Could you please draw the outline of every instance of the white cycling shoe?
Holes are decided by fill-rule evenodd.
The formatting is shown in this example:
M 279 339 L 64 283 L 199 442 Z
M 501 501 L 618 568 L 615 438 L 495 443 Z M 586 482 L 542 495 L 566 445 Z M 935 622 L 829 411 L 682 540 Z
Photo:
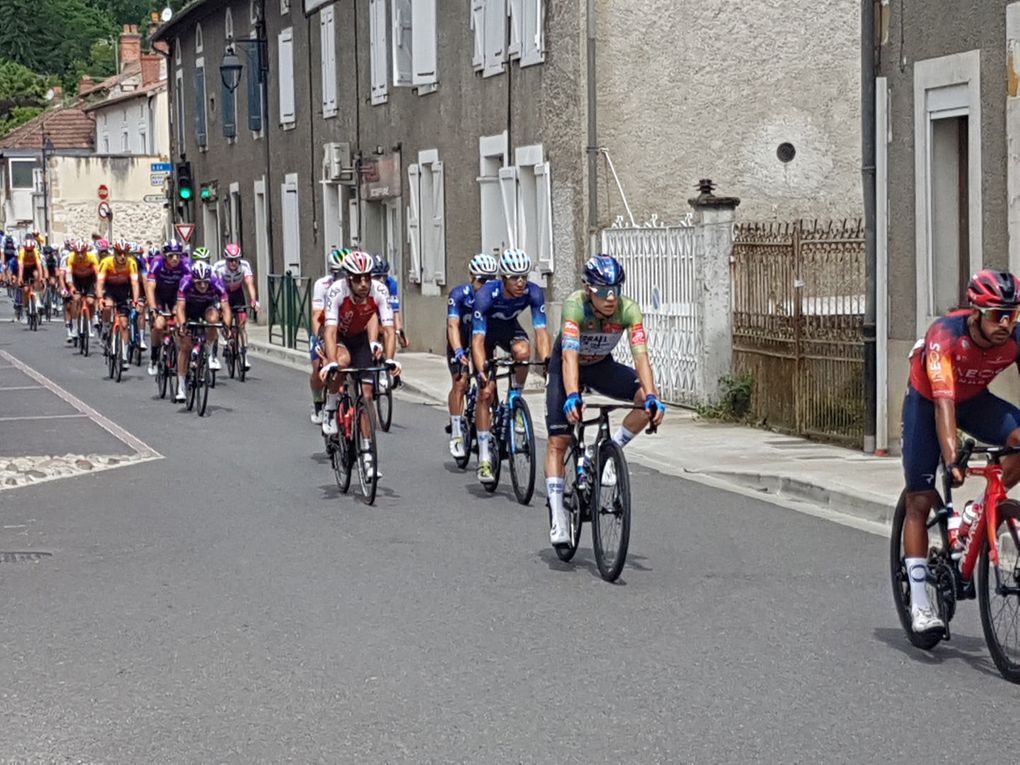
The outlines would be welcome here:
M 570 543 L 569 516 L 565 509 L 557 513 L 553 512 L 553 524 L 550 530 L 550 543 L 555 546 L 566 545 Z
M 313 407 L 313 411 L 310 415 L 310 420 L 312 424 L 317 424 L 321 425 L 323 421 L 323 408 L 316 411 Z
M 912 628 L 915 633 L 925 633 L 945 630 L 945 624 L 932 608 L 921 608 L 912 610 Z
M 327 436 L 332 435 L 336 435 L 338 432 L 338 425 L 336 415 L 336 410 L 323 410 L 321 426 L 322 433 Z
M 186 395 L 183 387 L 179 387 L 174 397 L 174 402 L 180 403 L 184 403 L 186 400 Z
M 212 356 L 209 362 L 209 368 L 213 371 L 219 371 L 221 368 L 221 363 L 218 357 Z
M 449 447 L 451 455 L 456 458 L 462 458 L 466 456 L 465 442 L 463 436 L 458 435 L 452 438 L 451 438 Z

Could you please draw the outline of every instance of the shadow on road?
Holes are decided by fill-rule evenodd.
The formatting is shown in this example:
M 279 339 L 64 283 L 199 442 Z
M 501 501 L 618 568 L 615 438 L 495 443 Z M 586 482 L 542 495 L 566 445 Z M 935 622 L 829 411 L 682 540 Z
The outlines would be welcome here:
M 928 666 L 938 666 L 952 660 L 962 660 L 977 671 L 997 678 L 1001 677 L 991 660 L 983 639 L 975 637 L 955 635 L 950 642 L 943 641 L 930 651 L 925 651 L 911 645 L 901 629 L 875 628 L 874 636 L 884 644 L 899 651 L 908 658 L 920 664 Z

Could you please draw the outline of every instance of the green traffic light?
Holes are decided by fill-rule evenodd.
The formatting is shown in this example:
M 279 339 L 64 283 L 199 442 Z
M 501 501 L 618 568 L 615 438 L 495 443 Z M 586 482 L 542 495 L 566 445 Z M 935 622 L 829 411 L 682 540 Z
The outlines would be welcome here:
M 207 188 L 203 188 L 200 193 L 201 198 L 203 201 L 207 201 L 212 198 L 212 194 L 211 189 Z
M 179 197 L 183 200 L 190 200 L 193 195 L 193 190 L 189 187 L 181 187 L 179 190 Z

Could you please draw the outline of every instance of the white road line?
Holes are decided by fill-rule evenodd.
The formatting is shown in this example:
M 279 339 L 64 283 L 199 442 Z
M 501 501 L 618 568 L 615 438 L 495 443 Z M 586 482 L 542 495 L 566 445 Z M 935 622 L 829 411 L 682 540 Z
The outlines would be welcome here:
M 0 350 L 0 357 L 27 375 L 34 379 L 47 389 L 72 406 L 143 457 L 152 458 L 164 457 L 151 447 L 67 391 L 45 376 L 28 366 L 6 351 Z
M 31 416 L 22 416 L 0 417 L 0 422 L 23 421 L 45 420 L 56 419 L 89 418 L 89 415 L 82 413 L 76 414 L 39 415 Z
M 9 391 L 15 391 L 32 390 L 41 389 L 44 387 L 40 385 L 30 385 L 26 386 L 20 386 L 0 387 L 0 392 Z

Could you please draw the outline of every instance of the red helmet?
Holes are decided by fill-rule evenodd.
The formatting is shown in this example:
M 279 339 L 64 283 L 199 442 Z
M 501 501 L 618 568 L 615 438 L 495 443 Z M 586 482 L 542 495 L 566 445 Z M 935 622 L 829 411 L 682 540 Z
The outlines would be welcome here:
M 125 240 L 122 239 L 115 242 L 113 246 L 114 252 L 120 254 L 130 254 L 132 250 L 131 245 Z
M 365 252 L 359 250 L 355 250 L 346 256 L 342 265 L 348 276 L 371 274 L 375 263 L 373 256 Z
M 968 285 L 967 294 L 971 306 L 978 308 L 1015 308 L 1020 306 L 1020 280 L 1010 272 L 990 270 L 981 270 L 973 275 Z
M 223 257 L 228 260 L 236 260 L 241 258 L 242 254 L 239 245 L 235 243 L 228 243 L 225 247 L 223 253 Z
M 35 239 L 28 238 L 23 242 L 24 249 L 28 250 L 32 250 L 36 248 L 36 243 Z

